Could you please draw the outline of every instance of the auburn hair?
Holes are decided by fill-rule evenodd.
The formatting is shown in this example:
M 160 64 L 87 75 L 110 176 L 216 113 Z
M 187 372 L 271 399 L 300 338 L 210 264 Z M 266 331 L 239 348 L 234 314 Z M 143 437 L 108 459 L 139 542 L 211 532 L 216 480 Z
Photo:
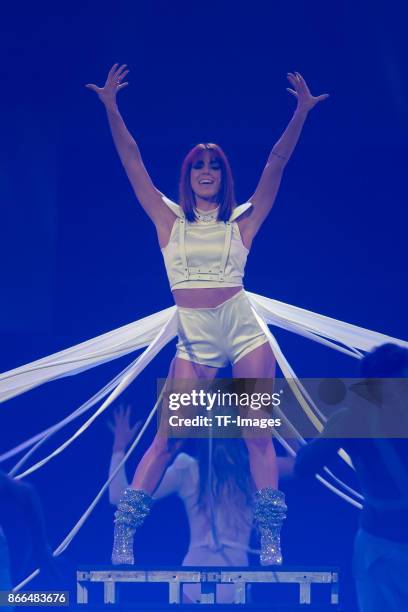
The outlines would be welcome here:
M 204 151 L 208 151 L 214 155 L 215 159 L 219 162 L 221 169 L 221 186 L 218 198 L 220 207 L 218 213 L 218 221 L 228 221 L 233 209 L 236 205 L 233 180 L 231 168 L 228 160 L 225 154 L 219 145 L 212 143 L 201 143 L 194 146 L 186 156 L 182 164 L 179 185 L 179 202 L 188 221 L 192 222 L 197 219 L 194 212 L 195 202 L 195 196 L 191 186 L 190 177 L 191 169 L 194 163 L 202 156 Z

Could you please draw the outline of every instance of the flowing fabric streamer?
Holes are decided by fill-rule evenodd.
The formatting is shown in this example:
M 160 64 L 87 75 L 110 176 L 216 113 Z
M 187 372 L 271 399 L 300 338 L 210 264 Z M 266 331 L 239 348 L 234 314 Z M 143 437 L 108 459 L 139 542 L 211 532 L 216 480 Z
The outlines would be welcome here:
M 133 367 L 122 376 L 119 383 L 102 405 L 72 436 L 46 457 L 39 461 L 24 472 L 15 476 L 16 479 L 20 479 L 35 471 L 47 463 L 54 457 L 58 455 L 87 429 L 97 417 L 105 411 L 108 407 L 129 385 L 158 353 L 174 336 L 177 323 L 175 315 L 173 315 L 145 350 L 134 363 Z
M 159 331 L 176 312 L 176 305 L 163 310 L 107 333 L 59 352 L 6 372 L 0 376 L 0 403 L 8 400 L 42 384 L 63 377 L 73 375 L 130 353 L 149 345 L 153 340 Z
M 114 478 L 121 469 L 135 449 L 146 430 L 157 410 L 157 408 L 162 398 L 164 390 L 164 385 L 157 401 L 137 435 L 135 439 L 122 459 L 112 472 L 109 477 L 86 510 L 74 526 L 66 537 L 54 551 L 52 555 L 56 557 L 63 553 L 79 531 L 98 503 Z M 40 569 L 38 567 L 34 572 L 13 588 L 13 592 L 18 592 L 35 577 L 40 573 Z
M 84 431 L 120 394 L 140 373 L 154 357 L 177 333 L 177 306 L 172 306 L 113 331 L 0 375 L 0 402 L 4 402 L 44 383 L 81 372 L 146 347 L 144 352 L 100 391 L 72 413 L 59 422 L 0 456 L 1 462 L 26 449 L 34 446 L 12 470 L 13 476 L 33 452 L 56 432 L 96 404 L 99 400 L 108 395 L 104 403 L 72 436 L 49 455 L 15 477 L 22 478 L 38 469 L 60 453 Z M 273 325 L 292 332 L 358 359 L 363 358 L 363 352 L 367 352 L 384 343 L 391 342 L 408 349 L 408 342 L 315 313 L 250 292 L 246 292 L 258 322 L 266 335 L 280 367 L 300 405 L 318 433 L 322 431 L 326 419 L 314 404 L 304 387 L 296 377 L 267 325 Z M 349 487 L 325 467 L 325 472 L 354 497 L 347 494 L 318 474 L 316 476 L 327 488 L 357 508 L 361 508 L 361 503 L 354 498 L 362 499 L 361 495 Z M 60 554 L 67 547 L 88 517 L 115 475 L 115 471 L 99 492 L 90 506 L 53 554 Z M 155 411 L 155 406 L 117 471 L 140 439 Z M 341 448 L 338 454 L 352 467 L 351 459 Z M 14 590 L 20 589 L 39 572 L 36 571 Z M 284 441 L 280 441 L 292 453 L 296 452 Z

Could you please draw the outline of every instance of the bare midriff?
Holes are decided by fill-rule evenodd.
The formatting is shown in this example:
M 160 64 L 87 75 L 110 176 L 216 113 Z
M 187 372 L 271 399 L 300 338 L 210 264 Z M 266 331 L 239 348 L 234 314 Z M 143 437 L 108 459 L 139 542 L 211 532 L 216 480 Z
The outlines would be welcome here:
M 243 289 L 242 285 L 233 287 L 200 288 L 182 289 L 176 289 L 172 292 L 176 304 L 181 307 L 188 308 L 210 308 L 215 307 L 221 304 Z

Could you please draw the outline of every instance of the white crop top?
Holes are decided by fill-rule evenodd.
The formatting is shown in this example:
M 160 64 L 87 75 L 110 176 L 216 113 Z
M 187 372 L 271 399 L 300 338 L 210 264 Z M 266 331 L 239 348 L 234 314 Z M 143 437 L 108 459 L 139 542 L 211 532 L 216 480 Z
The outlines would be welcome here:
M 252 205 L 250 202 L 236 207 L 227 222 L 217 221 L 215 214 L 200 215 L 196 222 L 189 222 L 185 217 L 184 212 L 180 206 L 163 196 L 163 201 L 176 215 L 168 244 L 161 249 L 171 289 L 187 288 L 224 287 L 242 286 L 246 262 L 249 251 L 243 244 L 236 219 Z

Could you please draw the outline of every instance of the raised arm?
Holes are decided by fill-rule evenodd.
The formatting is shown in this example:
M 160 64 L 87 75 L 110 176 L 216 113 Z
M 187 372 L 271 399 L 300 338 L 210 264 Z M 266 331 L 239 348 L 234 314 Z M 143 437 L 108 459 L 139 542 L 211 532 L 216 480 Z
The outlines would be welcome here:
M 174 216 L 162 200 L 162 194 L 154 185 L 143 163 L 138 145 L 128 130 L 117 106 L 117 93 L 129 84 L 123 80 L 129 71 L 125 64 L 121 66 L 115 63 L 109 71 L 104 87 L 99 87 L 94 84 L 87 84 L 86 87 L 96 92 L 105 107 L 112 136 L 116 149 L 138 200 L 145 211 L 157 227 L 167 222 L 174 220 Z
M 267 161 L 256 190 L 250 200 L 254 206 L 250 215 L 245 220 L 245 230 L 248 241 L 253 238 L 269 213 L 276 198 L 284 169 L 292 154 L 299 139 L 304 124 L 310 110 L 319 102 L 328 98 L 328 93 L 317 96 L 312 96 L 304 79 L 298 72 L 288 73 L 287 77 L 293 88 L 286 88 L 297 100 L 297 106 L 293 116 L 281 137 L 273 147 Z
M 109 471 L 109 476 L 114 472 L 124 456 L 129 445 L 134 439 L 141 426 L 141 421 L 136 422 L 132 427 L 130 424 L 130 417 L 131 409 L 130 404 L 125 408 L 122 404 L 114 411 L 114 422 L 108 422 L 108 426 L 114 434 L 114 440 Z M 129 485 L 125 469 L 125 465 L 122 465 L 115 477 L 111 481 L 109 487 L 109 500 L 112 505 L 117 505 L 122 496 L 124 491 Z

